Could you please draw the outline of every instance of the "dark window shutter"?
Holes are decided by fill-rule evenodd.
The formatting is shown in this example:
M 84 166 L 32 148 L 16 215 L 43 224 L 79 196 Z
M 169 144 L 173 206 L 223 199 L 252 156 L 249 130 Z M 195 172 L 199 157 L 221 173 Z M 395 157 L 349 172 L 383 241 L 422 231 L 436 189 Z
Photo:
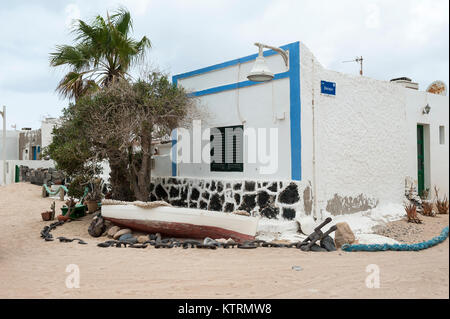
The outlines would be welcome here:
M 211 162 L 210 167 L 211 171 L 218 171 L 229 172 L 234 171 L 239 172 L 243 172 L 243 125 L 238 126 L 233 126 L 216 128 L 210 137 L 211 147 Z

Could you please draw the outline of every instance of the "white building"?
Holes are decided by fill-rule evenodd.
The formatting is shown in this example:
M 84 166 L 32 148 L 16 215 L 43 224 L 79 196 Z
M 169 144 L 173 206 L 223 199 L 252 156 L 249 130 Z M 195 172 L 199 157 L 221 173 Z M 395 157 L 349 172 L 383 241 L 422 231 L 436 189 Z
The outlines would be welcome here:
M 271 81 L 262 83 L 249 81 L 247 77 L 255 62 L 256 54 L 174 76 L 173 83 L 186 88 L 197 99 L 201 108 L 207 111 L 208 117 L 202 123 L 201 134 L 190 129 L 190 154 L 186 153 L 187 145 L 179 133 L 174 134 L 178 151 L 172 154 L 174 158 L 188 155 L 191 161 L 169 164 L 169 147 L 155 159 L 153 198 L 165 198 L 176 205 L 228 211 L 239 209 L 259 212 L 266 217 L 291 219 L 299 215 L 318 215 L 325 210 L 335 215 L 363 211 L 383 203 L 401 203 L 404 199 L 406 181 L 412 180 L 421 190 L 438 186 L 442 194 L 449 192 L 448 121 L 449 97 L 416 90 L 413 83 L 406 81 L 380 81 L 365 77 L 349 75 L 325 69 L 304 44 L 296 42 L 280 47 L 289 52 L 289 67 L 287 71 L 281 55 L 273 51 L 264 52 L 267 64 L 276 77 Z M 232 161 L 241 155 L 244 162 L 218 165 L 197 161 L 201 155 L 195 146 L 201 143 L 202 149 L 209 143 L 210 128 L 219 128 L 223 131 L 225 127 L 243 127 L 245 134 L 237 134 L 229 148 L 223 150 L 223 157 Z M 266 154 L 277 154 L 276 158 L 266 159 L 257 156 L 257 162 L 250 161 L 264 145 Z M 247 134 L 252 128 L 257 129 L 257 140 Z M 271 128 L 273 141 L 259 133 L 258 128 L 269 136 Z M 430 108 L 428 115 L 423 110 L 428 104 Z
M 11 160 L 15 160 L 19 159 L 19 150 L 18 146 L 19 140 L 19 131 L 13 130 L 7 130 L 6 133 L 6 153 L 5 158 Z M 3 130 L 0 130 L 0 157 L 3 156 Z
M 36 130 L 26 129 L 10 131 L 6 131 L 6 162 L 4 166 L 1 162 L 0 169 L 0 185 L 13 183 L 18 180 L 19 170 L 18 172 L 18 167 L 23 166 L 27 166 L 30 168 L 54 168 L 55 164 L 52 160 L 42 160 L 42 150 L 51 143 L 53 127 L 58 123 L 58 119 L 48 118 L 42 121 L 41 128 Z M 2 132 L 0 130 L 0 158 L 2 155 Z M 6 171 L 5 181 L 3 181 L 3 171 L 5 166 L 5 173 Z

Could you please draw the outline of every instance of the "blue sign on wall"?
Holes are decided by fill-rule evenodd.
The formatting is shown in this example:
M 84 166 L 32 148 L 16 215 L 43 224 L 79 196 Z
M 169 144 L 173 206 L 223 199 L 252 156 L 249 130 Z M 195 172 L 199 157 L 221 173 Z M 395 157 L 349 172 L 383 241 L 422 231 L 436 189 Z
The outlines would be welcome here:
M 336 83 L 334 82 L 321 81 L 321 93 L 324 94 L 331 95 L 335 96 L 336 94 Z

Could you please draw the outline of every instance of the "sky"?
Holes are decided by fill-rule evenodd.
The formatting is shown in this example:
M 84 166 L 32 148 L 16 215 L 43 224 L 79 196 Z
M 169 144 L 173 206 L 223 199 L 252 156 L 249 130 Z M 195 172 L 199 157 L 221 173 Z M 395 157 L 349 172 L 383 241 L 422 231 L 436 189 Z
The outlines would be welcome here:
M 106 16 L 106 12 L 124 7 L 131 11 L 134 27 L 133 37 L 139 38 L 145 35 L 152 41 L 152 49 L 147 53 L 146 64 L 172 75 L 252 54 L 258 52 L 253 42 L 260 42 L 275 46 L 300 41 L 310 48 L 322 65 L 329 69 L 351 74 L 358 74 L 359 66 L 355 63 L 341 63 L 359 56 L 364 56 L 364 75 L 378 80 L 387 80 L 405 75 L 418 83 L 423 91 L 432 81 L 441 80 L 449 84 L 449 0 L 441 0 L 231 0 L 66 0 L 0 0 L 0 105 L 7 105 L 7 129 L 28 127 L 39 128 L 41 120 L 46 117 L 57 117 L 70 101 L 59 98 L 54 89 L 67 70 L 63 68 L 50 68 L 49 55 L 58 44 L 72 44 L 73 36 L 69 30 L 76 18 L 89 21 L 99 14 Z

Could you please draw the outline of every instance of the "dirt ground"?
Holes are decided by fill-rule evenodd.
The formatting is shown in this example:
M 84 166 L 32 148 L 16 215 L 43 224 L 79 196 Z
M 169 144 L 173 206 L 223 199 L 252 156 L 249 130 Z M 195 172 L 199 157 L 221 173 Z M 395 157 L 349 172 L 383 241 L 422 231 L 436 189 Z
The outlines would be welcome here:
M 0 214 L 1 222 L 0 257 L 0 298 L 297 298 L 449 298 L 449 248 L 448 239 L 438 246 L 419 252 L 359 252 L 307 253 L 296 249 L 274 248 L 260 248 L 253 250 L 229 249 L 208 250 L 175 248 L 165 249 L 100 248 L 95 245 L 106 238 L 95 239 L 89 236 L 87 230 L 92 214 L 80 220 L 64 224 L 52 232 L 55 238 L 59 236 L 83 238 L 89 245 L 81 245 L 77 243 L 46 242 L 40 238 L 40 230 L 51 222 L 43 222 L 40 215 L 42 211 L 49 209 L 52 199 L 41 197 L 40 187 L 23 183 L 0 187 Z M 448 215 L 442 215 L 434 219 L 421 217 L 425 223 L 412 226 L 414 239 L 429 239 L 439 234 L 443 227 L 448 225 Z M 65 282 L 77 273 L 72 269 L 79 269 L 79 288 L 68 288 Z M 380 288 L 369 288 L 365 283 L 375 276 L 378 270 Z M 402 229 L 394 224 L 406 225 L 406 221 L 398 221 L 387 226 Z M 411 236 L 399 229 L 399 233 L 407 239 Z M 57 211 L 64 204 L 56 199 Z M 293 266 L 301 266 L 294 271 Z M 76 268 L 67 267 L 76 264 Z

